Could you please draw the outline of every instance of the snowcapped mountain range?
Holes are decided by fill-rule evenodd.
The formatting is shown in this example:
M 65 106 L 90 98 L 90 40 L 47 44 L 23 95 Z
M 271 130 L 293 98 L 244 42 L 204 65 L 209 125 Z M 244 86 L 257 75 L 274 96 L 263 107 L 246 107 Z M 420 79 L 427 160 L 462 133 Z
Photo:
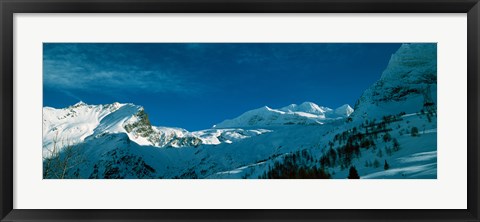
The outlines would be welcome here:
M 361 178 L 436 178 L 436 44 L 404 44 L 392 57 L 380 79 L 364 92 L 357 102 L 354 109 L 347 104 L 334 109 L 307 102 L 298 105 L 294 104 L 275 109 L 266 106 L 245 112 L 236 118 L 225 120 L 208 129 L 192 132 L 179 128 L 154 126 L 150 123 L 147 112 L 143 107 L 128 103 L 117 103 L 102 105 L 88 105 L 82 102 L 62 109 L 43 107 L 43 140 L 44 178 L 283 178 L 286 172 L 292 178 L 304 178 L 310 174 L 321 175 L 328 178 L 347 178 L 350 167 L 355 167 Z
M 214 126 L 214 128 L 248 127 L 262 127 L 269 126 L 294 125 L 309 125 L 322 124 L 337 119 L 348 117 L 354 110 L 347 104 L 333 110 L 327 107 L 321 107 L 311 102 L 305 102 L 299 105 L 294 104 L 278 109 L 273 109 L 266 106 L 246 112 L 238 117 L 230 120 L 226 120 Z
M 152 126 L 143 107 L 132 104 L 124 104 L 116 102 L 112 104 L 100 105 L 90 105 L 80 102 L 72 106 L 61 109 L 43 107 L 43 140 L 44 154 L 48 156 L 48 150 L 51 150 L 55 140 L 66 140 L 73 145 L 89 139 L 94 139 L 106 134 L 125 133 L 131 141 L 143 146 L 168 147 L 186 147 L 191 146 L 195 147 L 201 144 L 210 144 L 231 143 L 235 141 L 270 132 L 271 130 L 259 128 L 260 127 L 290 125 L 316 125 L 348 117 L 354 110 L 348 105 L 344 105 L 334 110 L 326 107 L 322 107 L 310 102 L 306 102 L 299 105 L 294 104 L 278 109 L 273 109 L 265 107 L 249 111 L 234 119 L 224 121 L 209 129 L 193 132 L 180 128 Z M 240 129 L 243 127 L 255 127 L 258 129 Z

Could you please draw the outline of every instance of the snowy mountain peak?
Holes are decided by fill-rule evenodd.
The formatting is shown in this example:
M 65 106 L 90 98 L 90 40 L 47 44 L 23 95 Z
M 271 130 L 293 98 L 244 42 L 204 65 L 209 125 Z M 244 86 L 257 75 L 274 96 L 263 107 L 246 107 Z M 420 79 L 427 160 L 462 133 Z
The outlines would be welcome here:
M 326 107 L 321 107 L 314 103 L 310 102 L 304 102 L 298 106 L 298 111 L 301 111 L 314 114 L 322 114 L 331 111 L 331 109 Z
M 80 101 L 78 102 L 77 103 L 72 106 L 74 107 L 78 107 L 88 105 L 82 101 Z
M 335 114 L 340 116 L 347 117 L 351 115 L 353 113 L 354 109 L 347 104 L 345 104 L 335 109 Z
M 291 104 L 287 106 L 280 109 L 280 110 L 285 111 L 289 111 L 296 110 L 298 106 L 297 104 Z
M 387 67 L 382 74 L 381 79 L 397 79 L 400 77 L 410 79 L 418 79 L 418 77 L 424 78 L 424 74 L 436 75 L 436 61 L 437 49 L 436 44 L 402 44 L 402 46 L 392 55 Z
M 122 104 L 118 102 L 114 102 L 112 105 L 111 103 L 112 107 L 118 108 L 122 106 Z M 143 110 L 143 107 L 142 108 Z
M 258 110 L 272 111 L 272 109 L 271 108 L 267 106 L 264 106 L 262 107 Z
M 266 106 L 256 109 L 248 111 L 237 117 L 237 118 L 226 120 L 218 124 L 214 125 L 214 128 L 223 128 L 246 127 L 261 127 L 285 125 L 316 125 L 340 118 L 348 117 L 353 111 L 351 107 L 347 105 L 340 107 L 335 111 L 327 107 L 323 107 L 311 102 L 305 102 L 299 105 L 293 104 L 277 109 L 273 109 Z
M 121 134 L 127 136 L 129 140 L 143 146 L 170 147 L 197 146 L 202 143 L 202 140 L 183 129 L 178 128 L 160 127 L 156 127 L 151 125 L 149 118 L 143 107 L 130 103 L 116 103 L 101 105 L 88 105 L 83 102 L 80 102 L 75 105 L 59 109 L 48 107 L 43 107 L 43 138 L 44 156 L 48 156 L 49 152 L 56 142 L 67 140 L 66 142 L 70 144 L 76 144 L 93 139 L 107 139 L 111 135 Z M 59 134 L 62 138 L 57 138 Z
M 88 105 L 82 101 L 72 106 L 59 109 L 48 107 L 43 107 L 43 146 L 48 149 L 60 140 L 68 140 L 67 143 L 74 144 L 84 141 L 88 137 L 95 134 L 101 134 L 106 132 L 111 133 L 125 133 L 124 124 L 130 121 L 134 121 L 134 116 L 142 107 L 131 104 L 122 104 Z M 57 138 L 59 134 L 62 138 Z
M 409 113 L 419 112 L 421 110 L 436 108 L 437 88 L 437 46 L 434 42 L 421 44 L 403 44 L 392 56 L 384 72 L 382 73 L 381 78 L 365 91 L 356 103 L 355 108 L 354 116 L 360 116 L 364 118 L 380 118 L 386 115 L 394 115 L 402 112 Z
M 279 109 L 279 110 L 287 112 L 303 112 L 312 114 L 316 114 L 318 115 L 323 114 L 329 111 L 331 111 L 331 109 L 326 107 L 321 107 L 316 104 L 312 102 L 303 102 L 303 103 L 299 105 L 295 104 L 292 104 L 285 107 Z

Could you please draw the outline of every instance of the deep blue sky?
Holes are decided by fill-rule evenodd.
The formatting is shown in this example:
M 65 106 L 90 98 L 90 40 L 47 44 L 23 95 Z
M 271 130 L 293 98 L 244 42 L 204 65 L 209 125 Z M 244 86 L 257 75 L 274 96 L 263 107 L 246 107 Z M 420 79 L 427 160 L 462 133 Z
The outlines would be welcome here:
M 191 130 L 207 129 L 225 119 L 236 117 L 246 111 L 266 105 L 273 108 L 279 108 L 294 103 L 298 104 L 307 101 L 332 108 L 347 104 L 353 105 L 367 87 L 379 79 L 391 56 L 402 44 L 370 43 L 341 44 L 307 43 L 170 43 L 119 44 L 115 43 L 83 44 L 61 43 L 44 43 L 43 48 L 43 90 L 44 106 L 62 108 L 83 101 L 88 104 L 104 104 L 116 102 L 133 103 L 144 106 L 153 125 L 179 127 Z

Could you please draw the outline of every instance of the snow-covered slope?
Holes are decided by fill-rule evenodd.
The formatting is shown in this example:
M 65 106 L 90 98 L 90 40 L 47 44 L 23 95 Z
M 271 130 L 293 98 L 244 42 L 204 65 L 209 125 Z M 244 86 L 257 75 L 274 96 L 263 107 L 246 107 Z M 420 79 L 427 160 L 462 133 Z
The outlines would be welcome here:
M 88 105 L 82 102 L 76 104 L 67 108 L 59 109 L 48 107 L 43 107 L 43 150 L 44 156 L 48 156 L 55 149 L 70 145 L 77 144 L 90 139 L 95 139 L 106 134 L 125 133 L 131 141 L 144 146 L 169 147 L 194 146 L 199 145 L 202 141 L 185 130 L 179 128 L 157 127 L 151 125 L 147 115 L 142 107 L 137 105 L 116 103 L 104 105 Z
M 250 127 L 262 127 L 288 125 L 314 125 L 323 124 L 330 121 L 347 117 L 354 111 L 349 105 L 344 105 L 334 110 L 327 107 L 321 107 L 311 102 L 305 102 L 299 105 L 294 104 L 278 109 L 273 109 L 266 106 L 246 112 L 239 116 L 233 119 L 227 120 L 215 125 L 214 128 Z
M 232 143 L 244 139 L 256 136 L 267 133 L 272 132 L 272 130 L 264 129 L 250 129 L 232 128 L 230 129 L 210 129 L 193 132 L 191 134 L 201 139 L 203 144 L 210 144 L 217 145 L 223 143 Z
M 227 129 L 210 129 L 193 132 L 180 128 L 152 126 L 143 107 L 137 105 L 116 103 L 104 105 L 88 105 L 82 102 L 76 104 L 67 108 L 59 109 L 48 107 L 43 107 L 43 146 L 44 156 L 48 156 L 52 152 L 54 148 L 59 149 L 66 146 L 80 143 L 86 140 L 96 139 L 107 134 L 115 134 L 122 133 L 126 134 L 131 141 L 143 146 L 152 146 L 161 148 L 166 147 L 195 147 L 201 144 L 210 144 L 231 143 L 243 139 L 270 132 L 270 130 L 262 129 L 257 129 L 249 130 L 237 128 Z
M 43 107 L 43 138 L 44 156 L 47 149 L 52 150 L 55 142 L 57 146 L 63 147 L 64 145 L 75 144 L 81 142 L 87 137 L 94 134 L 96 128 L 99 126 L 102 119 L 126 105 L 131 107 L 131 105 L 115 103 L 110 105 L 100 105 L 96 106 L 88 105 L 82 102 L 80 102 L 72 106 L 62 109 L 56 109 L 49 107 Z M 111 125 L 110 130 L 116 130 L 113 125 Z
M 404 44 L 392 57 L 387 67 L 378 81 L 366 90 L 355 106 L 355 110 L 343 124 L 336 122 L 325 124 L 318 128 L 311 128 L 298 134 L 294 134 L 293 129 L 300 131 L 296 128 L 284 128 L 292 134 L 283 134 L 289 138 L 297 138 L 293 135 L 305 139 L 293 142 L 282 142 L 280 148 L 290 147 L 290 151 L 281 150 L 282 155 L 273 155 L 264 161 L 250 163 L 213 174 L 207 178 L 280 178 L 287 173 L 291 178 L 299 175 L 294 173 L 303 172 L 304 176 L 307 169 L 323 169 L 333 178 L 348 178 L 350 167 L 354 167 L 361 178 L 390 178 L 405 179 L 410 178 L 433 179 L 437 178 L 437 129 L 436 106 L 437 102 L 436 91 L 436 44 Z M 275 131 L 270 136 L 278 136 L 287 132 Z M 296 111 L 294 106 L 290 106 L 291 111 Z M 302 130 L 308 127 L 298 125 Z

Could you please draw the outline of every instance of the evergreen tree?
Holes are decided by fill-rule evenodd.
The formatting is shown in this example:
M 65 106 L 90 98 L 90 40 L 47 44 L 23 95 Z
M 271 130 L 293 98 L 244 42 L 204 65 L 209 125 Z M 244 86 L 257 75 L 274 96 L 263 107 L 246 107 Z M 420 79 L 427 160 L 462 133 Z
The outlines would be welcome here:
M 384 142 L 389 142 L 391 140 L 391 136 L 387 131 L 383 137 Z
M 356 169 L 354 166 L 351 166 L 349 172 L 348 179 L 360 179 L 360 178 Z
M 417 127 L 412 127 L 411 130 L 411 136 L 413 136 L 414 137 L 419 135 L 419 131 Z
M 395 137 L 392 141 L 393 145 L 393 150 L 395 151 L 399 151 L 400 149 L 400 145 L 397 139 Z
M 389 169 L 389 165 L 385 159 L 384 165 L 384 169 L 387 170 Z

